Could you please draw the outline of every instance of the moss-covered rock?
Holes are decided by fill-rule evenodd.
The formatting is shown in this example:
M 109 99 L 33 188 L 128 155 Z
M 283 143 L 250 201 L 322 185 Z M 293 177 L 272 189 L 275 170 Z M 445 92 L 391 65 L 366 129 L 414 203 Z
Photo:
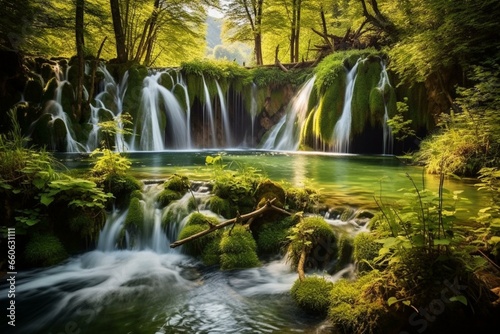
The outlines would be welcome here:
M 160 209 L 166 206 L 172 202 L 172 201 L 180 199 L 183 196 L 178 192 L 173 190 L 167 189 L 162 190 L 157 196 L 156 200 Z
M 222 231 L 218 230 L 201 237 L 188 242 L 181 247 L 183 252 L 192 256 L 200 256 L 206 265 L 213 265 L 218 263 L 219 255 L 219 244 L 221 239 Z M 206 230 L 210 228 L 210 225 L 218 225 L 218 219 L 214 217 L 209 217 L 197 212 L 190 214 L 185 225 L 180 232 L 178 239 L 180 240 L 191 236 Z
M 267 179 L 268 180 L 261 181 L 258 185 L 255 192 L 255 198 L 258 204 L 257 207 L 261 207 L 265 205 L 268 200 L 276 199 L 272 204 L 279 207 L 283 207 L 285 202 L 285 191 L 282 186 L 277 183 Z
M 235 216 L 236 210 L 232 208 L 229 201 L 225 199 L 220 198 L 220 197 L 215 195 L 210 198 L 207 203 L 208 206 L 211 211 L 228 219 L 234 216 Z
M 48 234 L 42 234 L 40 235 L 34 235 L 26 245 L 25 256 L 27 263 L 37 266 L 49 266 L 54 265 L 66 259 L 68 255 L 62 243 L 56 236 Z
M 325 90 L 320 99 L 317 110 L 314 115 L 313 126 L 313 134 L 326 144 L 332 144 L 333 140 L 333 131 L 338 120 L 341 117 L 344 103 L 344 95 L 346 84 L 346 77 L 345 72 L 343 74 L 338 76 L 336 80 Z
M 165 189 L 167 189 L 182 193 L 182 194 L 189 190 L 189 181 L 187 177 L 176 174 L 174 174 L 166 181 L 165 181 L 164 185 Z
M 354 281 L 350 281 L 346 279 L 342 279 L 334 283 L 330 293 L 330 306 L 328 312 L 328 318 L 331 322 L 334 328 L 334 332 L 343 333 L 382 333 L 386 332 L 387 328 L 391 328 L 392 316 L 388 311 L 386 300 L 382 298 L 380 291 L 383 281 L 378 271 L 372 271 L 369 274 L 359 277 Z
M 336 270 L 340 270 L 350 264 L 353 260 L 354 244 L 354 240 L 350 235 L 346 234 L 341 234 L 338 240 L 338 260 L 336 264 Z
M 142 200 L 142 194 L 140 191 L 142 188 L 142 182 L 137 179 L 131 175 L 127 174 L 123 175 L 113 173 L 108 175 L 107 175 L 100 185 L 104 188 L 104 191 L 108 193 L 112 193 L 115 199 L 115 204 L 120 207 L 128 205 L 130 200 L 132 192 L 138 191 L 135 197 Z
M 251 232 L 245 227 L 240 225 L 236 225 L 232 229 L 224 231 L 220 244 L 220 249 L 221 253 L 220 258 L 221 269 L 225 270 L 249 268 L 261 265 L 256 252 L 257 247 L 256 243 L 252 236 Z
M 124 228 L 128 231 L 134 236 L 138 235 L 142 232 L 144 221 L 144 215 L 143 206 L 140 200 L 136 198 L 131 198 L 129 208 L 124 224 Z
M 330 292 L 334 284 L 330 281 L 328 281 L 321 277 L 317 276 L 309 276 L 303 280 L 297 279 L 292 287 L 290 292 L 293 300 L 305 311 L 309 313 L 316 314 L 326 315 L 330 304 Z
M 57 78 L 53 77 L 45 84 L 42 100 L 43 105 L 45 102 L 55 99 L 55 93 L 58 86 Z
M 262 224 L 256 233 L 257 237 L 257 241 L 258 250 L 260 254 L 274 254 L 284 250 L 290 240 L 286 237 L 290 234 L 289 229 L 293 226 L 298 223 L 299 219 L 297 216 L 291 216 L 277 221 L 272 221 Z
M 361 232 L 356 235 L 354 239 L 354 250 L 353 255 L 358 271 L 363 272 L 372 270 L 375 266 L 374 260 L 378 255 L 381 244 L 376 242 L 377 237 L 373 234 L 368 232 Z
M 288 249 L 288 256 L 292 266 L 297 267 L 301 253 L 305 247 L 306 251 L 305 269 L 312 268 L 323 268 L 337 256 L 337 239 L 333 229 L 322 217 L 313 216 L 304 218 L 296 227 L 291 230 L 291 242 Z

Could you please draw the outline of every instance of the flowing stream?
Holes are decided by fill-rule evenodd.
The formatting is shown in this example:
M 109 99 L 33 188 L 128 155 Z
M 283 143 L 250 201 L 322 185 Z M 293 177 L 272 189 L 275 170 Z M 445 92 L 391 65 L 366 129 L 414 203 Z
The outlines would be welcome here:
M 182 248 L 170 249 L 168 244 L 177 239 L 179 231 L 190 213 L 189 203 L 194 200 L 200 212 L 225 219 L 209 211 L 207 200 L 211 195 L 204 186 L 161 209 L 157 207 L 154 200 L 161 188 L 152 183 L 143 187 L 141 204 L 145 210 L 144 230 L 141 238 L 135 240 L 121 231 L 127 212 L 114 211 L 109 213 L 95 250 L 73 257 L 55 267 L 19 272 L 16 278 L 16 329 L 1 327 L 1 333 L 70 333 L 297 333 L 315 333 L 321 325 L 322 318 L 307 315 L 296 306 L 289 295 L 290 288 L 297 277 L 283 257 L 264 260 L 261 267 L 243 270 L 221 271 L 217 268 L 203 266 L 199 261 L 182 253 Z M 322 154 L 297 154 L 270 152 L 227 151 L 222 159 L 229 166 L 250 164 L 272 179 L 286 181 L 295 186 L 311 186 L 322 191 L 329 206 L 351 204 L 353 208 L 374 208 L 373 196 L 383 196 L 386 203 L 401 195 L 398 189 L 404 187 L 410 188 L 407 174 L 418 180 L 422 169 L 403 165 L 395 157 Z M 182 169 L 183 174 L 207 179 L 211 172 L 204 164 L 205 156 L 218 153 L 209 151 L 175 152 L 136 153 L 129 156 L 133 162 L 132 173 L 144 179 L 152 176 L 163 179 Z M 356 234 L 366 228 L 353 215 L 340 218 L 332 212 L 322 213 L 328 223 Z M 473 205 L 482 200 L 470 184 L 447 179 L 445 186 L 451 190 L 462 189 Z M 59 155 L 59 159 L 72 169 L 88 168 L 88 161 L 75 159 L 75 155 Z M 337 273 L 323 272 L 318 273 L 333 281 L 352 275 L 353 267 L 349 265 Z M 161 218 L 167 213 L 177 222 L 165 231 L 161 226 Z M 0 287 L 0 300 L 4 306 L 8 293 L 5 280 Z M 434 188 L 438 181 L 427 175 L 424 180 L 426 187 Z M 5 320 L 1 326 L 7 326 Z

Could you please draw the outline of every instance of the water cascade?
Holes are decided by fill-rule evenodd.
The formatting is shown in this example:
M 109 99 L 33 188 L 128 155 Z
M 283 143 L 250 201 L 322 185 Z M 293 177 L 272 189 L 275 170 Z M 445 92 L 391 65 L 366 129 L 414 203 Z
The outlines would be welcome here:
M 383 131 L 383 154 L 392 154 L 393 148 L 393 139 L 392 130 L 390 126 L 389 126 L 387 122 L 389 118 L 387 101 L 386 100 L 386 90 L 391 88 L 389 79 L 385 64 L 384 62 L 381 62 L 382 69 L 381 73 L 380 80 L 377 86 L 383 97 L 384 101 L 384 108 L 383 125 L 382 123 Z
M 100 65 L 99 70 L 104 74 L 104 80 L 100 83 L 101 87 L 101 91 L 94 97 L 95 105 L 90 105 L 91 113 L 89 123 L 92 127 L 86 145 L 87 151 L 92 151 L 100 146 L 100 129 L 99 122 L 105 119 L 110 120 L 116 120 L 117 116 L 121 115 L 123 108 L 123 102 L 125 94 L 127 90 L 128 76 L 128 70 L 124 75 L 119 84 L 116 83 L 115 80 L 104 65 Z M 118 131 L 115 136 L 114 148 L 118 151 L 126 151 L 129 149 L 128 145 L 125 141 L 122 131 Z M 118 120 L 118 127 L 123 128 L 123 124 Z M 108 106 L 105 105 L 108 100 Z
M 351 133 L 352 113 L 351 107 L 352 97 L 354 92 L 357 70 L 359 64 L 361 60 L 361 57 L 347 74 L 346 88 L 343 108 L 342 113 L 340 118 L 335 125 L 333 133 L 333 140 L 334 144 L 333 151 L 340 153 L 348 153 Z
M 308 110 L 309 98 L 313 89 L 316 76 L 313 76 L 303 85 L 289 104 L 288 106 L 286 115 L 274 126 L 265 142 L 260 146 L 264 149 L 287 150 L 296 150 L 299 148 L 300 134 L 300 130 L 304 123 Z
M 226 105 L 226 100 L 223 93 L 219 83 L 216 79 L 215 83 L 216 83 L 220 107 L 220 111 L 222 116 L 223 126 L 225 134 L 225 146 L 228 147 L 232 147 L 233 143 L 231 132 L 231 128 L 230 124 L 229 117 Z
M 216 132 L 215 127 L 214 114 L 211 102 L 210 91 L 209 93 L 208 87 L 206 83 L 205 77 L 202 75 L 205 102 L 204 107 L 204 125 L 205 123 L 205 115 L 208 116 L 208 120 L 210 127 L 210 132 L 208 135 L 211 140 L 212 145 L 210 146 L 213 148 L 217 147 L 216 140 Z M 205 125 L 203 128 L 205 129 Z M 203 137 L 205 138 L 205 134 Z

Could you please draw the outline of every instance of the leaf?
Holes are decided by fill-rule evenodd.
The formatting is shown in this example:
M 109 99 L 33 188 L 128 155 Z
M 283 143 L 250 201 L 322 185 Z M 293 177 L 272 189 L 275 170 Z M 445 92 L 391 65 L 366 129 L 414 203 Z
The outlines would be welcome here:
M 454 296 L 449 299 L 451 301 L 457 301 L 461 303 L 466 306 L 468 305 L 468 303 L 466 297 L 463 295 L 456 295 L 458 296 Z
M 388 306 L 390 306 L 398 302 L 398 301 L 399 300 L 394 297 L 390 297 L 387 301 Z
M 434 245 L 449 245 L 451 241 L 450 239 L 434 239 Z
M 404 300 L 406 301 L 402 301 L 403 304 L 407 306 L 410 306 L 411 304 L 412 303 L 408 300 Z
M 47 194 L 42 194 L 41 197 L 40 202 L 45 205 L 47 206 L 51 204 L 54 201 L 54 197 L 51 196 Z

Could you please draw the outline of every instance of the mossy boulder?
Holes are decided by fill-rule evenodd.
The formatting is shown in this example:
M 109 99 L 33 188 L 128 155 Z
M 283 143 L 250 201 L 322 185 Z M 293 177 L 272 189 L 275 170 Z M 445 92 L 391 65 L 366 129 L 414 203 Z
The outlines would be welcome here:
M 336 270 L 340 270 L 352 263 L 353 259 L 354 245 L 354 238 L 347 234 L 341 234 L 338 240 L 338 254 L 336 266 Z
M 260 264 L 256 251 L 257 247 L 256 243 L 250 231 L 245 226 L 237 225 L 232 229 L 224 231 L 220 244 L 220 249 L 221 253 L 220 258 L 221 269 L 224 270 L 241 269 L 259 266 Z
M 353 281 L 342 279 L 334 283 L 330 293 L 330 306 L 328 312 L 328 318 L 333 327 L 333 332 L 346 333 L 382 333 L 386 332 L 387 328 L 393 328 L 390 323 L 394 324 L 395 322 L 392 316 L 388 311 L 386 300 L 382 296 L 381 292 L 384 282 L 382 277 L 378 271 L 373 271 Z
M 165 181 L 164 185 L 165 189 L 167 189 L 178 192 L 182 193 L 182 194 L 189 190 L 189 180 L 186 176 L 182 176 L 177 174 L 173 174 L 167 181 Z
M 256 238 L 259 254 L 275 254 L 284 251 L 286 246 L 290 241 L 287 237 L 290 233 L 289 228 L 297 224 L 299 220 L 299 216 L 292 216 L 279 220 L 266 222 L 259 227 L 258 231 L 256 231 L 257 239 Z
M 124 224 L 124 229 L 128 231 L 133 240 L 140 235 L 143 229 L 144 221 L 144 211 L 143 206 L 138 198 L 131 198 L 129 208 Z
M 346 87 L 346 76 L 344 71 L 342 75 L 338 75 L 336 79 L 323 93 L 321 97 L 316 111 L 314 115 L 313 124 L 313 134 L 320 139 L 323 143 L 332 144 L 333 140 L 333 131 L 338 120 L 342 114 L 344 103 L 344 94 Z
M 218 245 L 221 239 L 222 230 L 218 230 L 188 242 L 181 247 L 183 252 L 192 256 L 200 256 L 206 265 L 211 265 L 218 263 L 218 258 L 219 254 Z M 180 232 L 178 239 L 181 240 L 206 230 L 210 228 L 210 225 L 217 225 L 219 222 L 217 218 L 208 216 L 195 212 L 190 215 L 187 220 L 185 225 Z
M 362 232 L 357 234 L 354 238 L 354 249 L 353 254 L 354 260 L 357 266 L 358 271 L 363 272 L 372 270 L 375 265 L 374 260 L 379 254 L 379 249 L 381 248 L 381 244 L 376 242 L 377 237 L 373 234 L 368 232 Z
M 215 213 L 229 219 L 236 215 L 236 209 L 232 207 L 229 201 L 225 199 L 223 199 L 218 196 L 214 195 L 208 200 L 207 204 L 210 210 Z
M 39 235 L 34 235 L 26 245 L 25 254 L 26 261 L 31 265 L 40 266 L 52 266 L 66 259 L 68 255 L 62 243 L 56 236 L 48 234 L 41 234 Z
M 326 315 L 330 304 L 330 292 L 333 286 L 333 282 L 325 280 L 323 277 L 315 276 L 309 276 L 303 280 L 297 279 L 293 285 L 290 292 L 292 298 L 300 308 L 309 313 L 314 314 Z
M 179 199 L 183 196 L 178 192 L 173 190 L 167 189 L 162 190 L 157 196 L 156 200 L 157 202 L 159 207 L 162 208 L 166 206 L 172 202 Z
M 140 191 L 142 188 L 142 182 L 137 179 L 131 175 L 127 174 L 123 175 L 113 173 L 108 175 L 107 175 L 100 185 L 104 188 L 104 191 L 108 193 L 112 193 L 115 199 L 115 204 L 120 207 L 128 205 L 131 198 L 131 194 L 134 192 L 138 192 L 135 197 L 142 200 L 142 194 Z
M 333 229 L 322 217 L 315 216 L 305 218 L 291 230 L 290 238 L 292 239 L 288 249 L 288 256 L 292 266 L 297 267 L 302 252 L 306 247 L 306 252 L 305 269 L 312 269 L 323 268 L 337 256 L 337 238 Z
M 276 199 L 272 204 L 279 207 L 283 207 L 285 202 L 285 191 L 282 186 L 277 183 L 268 179 L 259 183 L 256 189 L 255 194 L 255 198 L 258 204 L 257 207 L 262 207 L 266 204 L 267 200 Z

